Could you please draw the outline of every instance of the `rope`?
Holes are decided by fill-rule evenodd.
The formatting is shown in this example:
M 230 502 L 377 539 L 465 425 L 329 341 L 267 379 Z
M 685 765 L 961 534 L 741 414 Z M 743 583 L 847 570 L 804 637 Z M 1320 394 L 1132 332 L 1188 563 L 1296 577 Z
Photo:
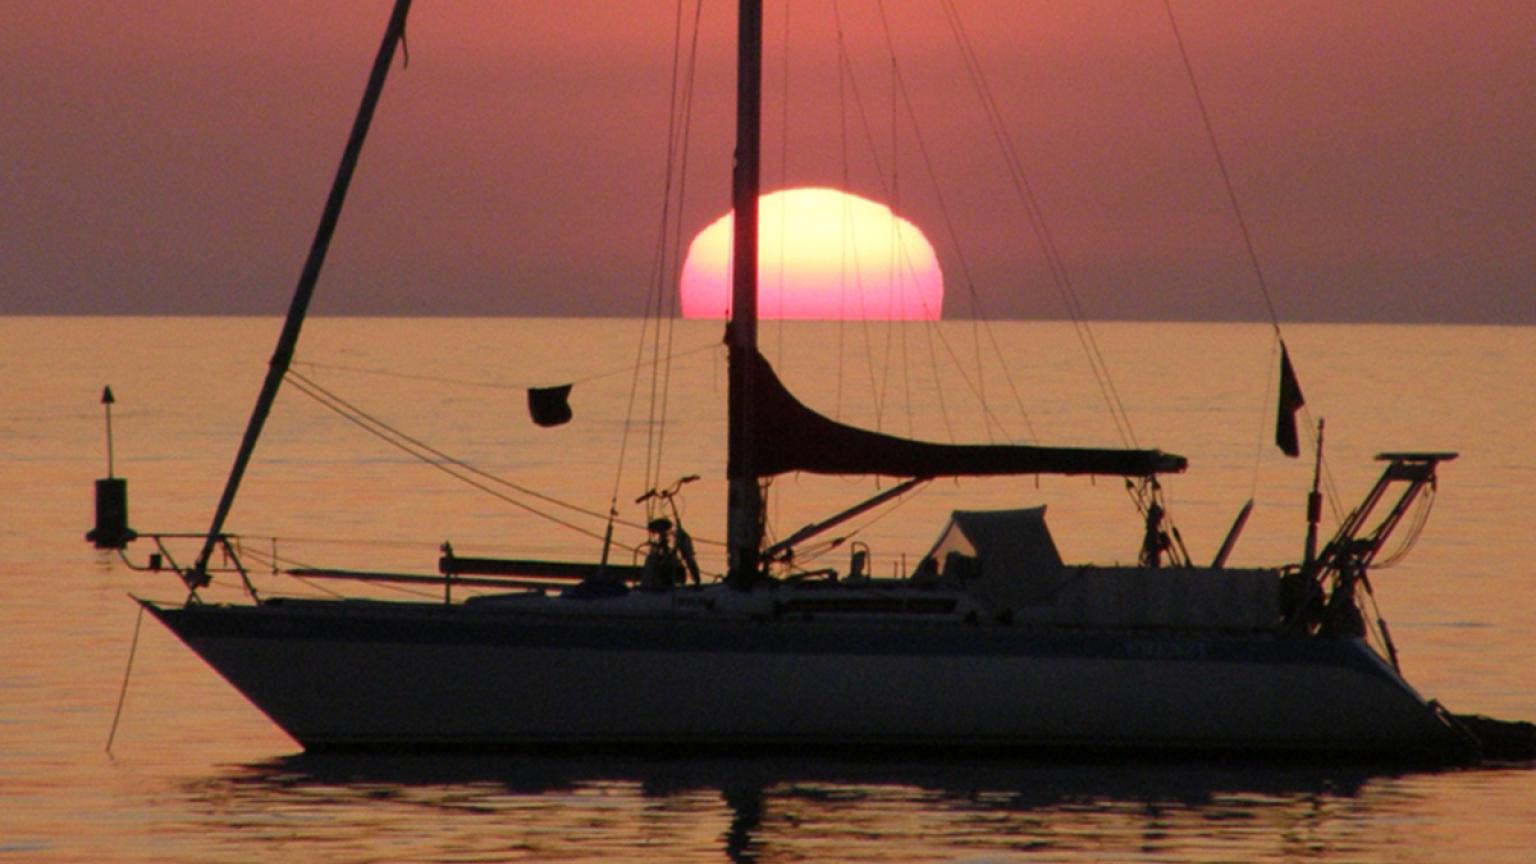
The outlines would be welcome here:
M 1394 566 L 1410 553 L 1419 540 L 1431 514 L 1435 498 L 1435 491 L 1433 487 L 1427 487 L 1415 508 L 1414 514 L 1406 532 L 1397 549 L 1373 562 L 1372 569 L 1380 570 Z
M 1251 234 L 1237 196 L 1207 108 L 1179 27 L 1172 8 L 1172 0 L 1163 0 L 1172 33 L 1222 179 L 1225 191 L 1241 234 L 1250 264 L 1253 270 L 1271 322 L 1278 338 L 1280 334 L 1279 321 Z
M 873 333 L 856 226 L 848 216 L 852 204 L 844 199 L 844 282 L 847 277 L 847 258 L 851 252 L 852 272 L 858 306 L 858 319 L 863 337 L 865 363 L 874 411 L 874 429 L 883 431 L 888 400 L 890 328 L 883 330 L 886 362 L 875 362 L 876 337 Z M 846 45 L 839 4 L 834 2 L 833 8 L 838 44 L 840 104 L 843 100 L 841 85 L 846 81 L 859 117 L 866 144 L 883 197 L 889 201 L 893 194 L 864 102 Z M 844 189 L 851 185 L 845 124 L 842 151 Z
M 791 68 L 790 64 L 791 30 L 791 3 L 781 3 L 783 33 L 781 57 L 780 132 L 779 162 L 780 172 L 780 189 L 787 189 L 789 184 L 789 117 Z M 785 357 L 783 316 L 784 290 L 788 247 L 785 238 L 787 234 L 788 207 L 780 207 L 778 229 L 780 237 L 778 264 L 778 274 L 779 324 L 776 328 L 776 346 L 778 359 Z
M 670 220 L 671 190 L 676 159 L 678 116 L 678 84 L 680 72 L 684 1 L 678 0 L 674 8 L 674 38 L 670 78 L 669 109 L 664 167 L 662 204 L 657 233 L 655 257 L 648 283 L 649 287 L 644 306 L 646 313 L 637 342 L 634 363 L 630 366 L 631 378 L 614 479 L 609 511 L 610 518 L 617 512 L 618 492 L 622 482 L 638 394 L 640 372 L 647 365 L 644 360 L 652 309 L 662 279 L 668 226 Z M 645 470 L 645 476 L 649 477 L 649 464 Z
M 1264 453 L 1272 446 L 1274 427 L 1268 412 L 1274 402 L 1275 386 L 1275 376 L 1266 374 L 1262 400 L 1257 414 L 1258 420 L 1258 433 L 1255 440 L 1249 495 L 1250 500 L 1256 499 Z M 1266 369 L 1278 369 L 1281 344 L 1280 340 L 1276 339 L 1271 341 L 1271 350 Z M 1315 442 L 1315 436 L 1309 432 L 1307 439 Z
M 884 396 L 873 352 L 874 344 L 866 302 L 862 267 L 854 224 L 845 215 L 851 208 L 851 202 L 845 200 L 844 236 L 844 283 L 847 275 L 847 253 L 852 252 L 853 275 L 859 310 L 858 318 L 864 339 L 864 359 L 869 378 L 874 411 L 874 428 L 878 431 L 883 430 L 884 412 Z M 886 182 L 886 173 L 875 142 L 875 138 L 847 48 L 839 3 L 834 0 L 833 11 L 838 46 L 840 103 L 844 99 L 842 85 L 846 81 L 854 104 L 883 196 L 888 197 L 890 192 Z M 843 175 L 844 189 L 851 185 L 846 128 L 844 123 L 842 143 Z M 839 389 L 839 410 L 841 407 L 841 389 Z M 843 331 L 840 325 L 839 336 L 841 341 Z M 846 118 L 846 108 L 842 116 Z
M 426 444 L 372 416 L 302 375 L 290 370 L 287 376 L 298 390 L 358 427 L 424 463 L 492 496 L 533 515 L 594 539 L 603 540 L 603 535 L 537 509 L 492 488 L 489 483 L 505 486 L 519 493 L 591 518 L 606 521 L 609 516 L 552 497 L 488 473 Z M 620 522 L 628 527 L 644 530 L 635 523 Z
M 958 440 L 950 418 L 947 402 L 945 398 L 945 388 L 937 373 L 939 366 L 934 340 L 935 327 L 925 327 L 924 332 L 929 358 L 929 366 L 935 371 L 934 382 L 934 391 L 938 404 L 940 416 L 945 428 L 948 442 L 954 443 Z M 989 440 L 991 435 L 990 411 L 984 409 L 984 413 L 989 419 L 987 425 Z
M 1245 251 L 1274 334 L 1277 348 L 1283 340 L 1280 322 L 1269 286 L 1249 227 L 1238 197 L 1208 109 L 1172 6 L 1172 0 L 1162 0 L 1171 31 L 1221 178 L 1224 190 L 1243 241 Z M 1333 477 L 1325 462 L 1323 466 L 1323 477 L 1326 496 L 1336 521 L 1341 521 L 1344 509 Z M 1301 411 L 1305 427 L 1304 437 L 1311 443 L 1313 454 L 1317 453 L 1318 445 L 1315 420 L 1308 407 L 1303 404 Z M 1258 468 L 1256 456 L 1254 484 L 1256 488 Z M 1263 452 L 1262 444 L 1259 453 Z
M 250 560 L 271 568 L 274 573 L 278 573 L 280 566 L 290 569 L 322 569 L 311 563 L 287 556 L 274 553 L 269 555 L 250 549 L 246 554 Z M 329 588 L 317 581 L 288 572 L 281 574 L 302 584 L 311 590 L 335 599 L 344 599 L 347 595 L 337 590 Z M 375 582 L 371 585 L 378 589 L 418 598 L 434 598 L 438 596 L 437 592 L 430 592 L 405 586 L 382 582 Z
M 244 533 L 237 536 L 244 540 L 266 540 L 272 543 L 287 543 L 307 545 L 358 546 L 374 546 L 402 548 L 417 548 L 428 545 L 435 545 L 441 540 L 435 539 L 385 539 L 307 536 L 303 535 L 263 535 L 259 533 Z M 234 539 L 236 535 L 229 535 Z
M 689 157 L 691 148 L 691 125 L 702 7 L 702 0 L 696 0 L 695 11 L 682 101 L 681 146 L 677 170 L 678 184 L 677 199 L 679 203 L 672 229 L 672 253 L 670 270 L 665 265 L 665 259 L 658 264 L 659 280 L 657 287 L 658 296 L 665 299 L 665 312 L 658 307 L 658 319 L 665 320 L 666 344 L 662 369 L 659 414 L 655 428 L 657 433 L 654 457 L 654 473 L 650 475 L 648 488 L 658 488 L 661 484 L 662 462 L 666 437 L 666 421 L 670 400 L 670 383 L 676 356 L 674 349 L 676 332 L 678 293 L 668 287 L 679 283 L 684 252 L 683 247 L 682 207 L 686 199 Z
M 905 108 L 908 121 L 913 130 L 925 170 L 956 256 L 972 307 L 973 342 L 977 375 L 975 379 L 966 373 L 966 367 L 940 328 L 930 322 L 930 332 L 937 334 L 967 387 L 975 395 L 982 409 L 989 437 L 993 424 L 1004 431 L 1006 427 L 994 412 L 985 396 L 985 378 L 981 371 L 979 328 L 985 331 L 994 355 L 1001 360 L 1002 352 L 979 297 L 966 255 L 938 179 L 936 170 L 902 76 L 890 31 L 885 27 L 887 53 L 890 58 L 895 95 L 900 95 L 895 105 Z M 886 175 L 853 67 L 846 51 L 839 5 L 834 2 L 833 7 L 838 36 L 840 70 L 840 101 L 842 97 L 841 83 L 847 80 L 883 194 L 888 198 L 894 193 L 885 180 Z M 1035 432 L 1007 363 L 1000 363 L 1016 407 L 1023 419 L 1031 440 L 1035 440 Z M 871 381 L 876 390 L 876 415 L 877 427 L 884 414 L 870 350 L 873 344 L 868 332 L 867 315 L 861 314 L 866 338 L 866 358 L 870 366 Z M 845 186 L 847 180 L 846 127 L 843 144 Z M 855 272 L 860 282 L 861 311 L 863 297 L 861 273 Z M 884 4 L 879 7 L 884 22 Z M 908 256 L 908 268 L 914 267 Z
M 664 432 L 675 333 L 674 316 L 662 312 L 676 297 L 665 287 L 675 281 L 677 262 L 681 260 L 681 205 L 685 199 L 693 98 L 703 0 L 695 2 L 692 29 L 686 60 L 684 56 L 684 2 L 680 0 L 675 7 L 674 34 L 662 203 L 648 297 L 645 306 L 647 313 L 642 324 L 636 350 L 636 360 L 609 511 L 615 511 L 627 457 L 629 437 L 633 429 L 635 406 L 639 393 L 640 369 L 649 365 L 651 375 L 647 413 L 645 463 L 642 474 L 648 487 L 658 487 L 665 439 Z M 664 352 L 662 336 L 663 320 L 668 319 Z M 673 209 L 673 184 L 677 184 L 677 209 Z M 644 361 L 648 339 L 651 345 L 650 362 Z M 669 237 L 674 253 L 669 262 Z
M 875 4 L 887 49 L 892 84 L 890 114 L 890 177 L 887 196 L 893 212 L 900 207 L 901 196 L 899 111 L 897 98 L 901 80 L 895 47 L 884 2 Z M 895 272 L 894 261 L 886 260 L 887 283 L 885 287 L 886 303 L 885 314 L 887 322 L 885 329 L 886 342 L 884 371 L 885 387 L 889 387 L 893 341 L 900 350 L 902 382 L 908 437 L 914 436 L 913 413 L 911 398 L 910 367 L 907 352 L 906 328 L 890 323 L 892 311 L 892 291 Z M 890 227 L 892 239 L 898 237 L 897 222 L 893 219 Z M 893 242 L 891 250 L 893 256 L 899 251 Z
M 136 619 L 128 658 L 116 708 L 106 744 L 105 751 L 108 755 L 112 756 L 112 748 L 124 707 L 130 679 L 138 644 L 145 607 L 140 603 Z
M 839 128 L 839 146 L 842 189 L 852 189 L 850 168 L 847 99 L 848 59 L 838 2 L 834 0 L 832 7 L 834 19 L 838 74 L 837 85 Z M 846 343 L 846 291 L 849 247 L 845 240 L 850 220 L 846 216 L 851 202 L 844 198 L 845 217 L 842 221 L 845 239 L 840 249 L 839 276 L 839 313 L 836 327 L 837 335 L 836 392 L 832 417 L 836 420 L 842 420 L 844 363 Z
M 946 0 L 942 5 L 953 36 L 966 63 L 967 74 L 980 101 L 990 129 L 1002 155 L 1014 190 L 1024 207 L 1035 240 L 1047 264 L 1054 284 L 1067 312 L 1122 442 L 1134 446 L 1136 439 L 1131 423 L 1098 343 L 1077 296 L 1072 280 L 1046 221 L 1042 207 L 1018 155 L 1018 149 L 1008 130 L 969 36 L 953 0 Z M 979 312 L 979 298 L 973 296 L 973 303 Z
M 508 391 L 521 391 L 537 385 L 530 383 L 517 383 L 406 373 L 306 360 L 296 361 L 292 365 L 306 367 L 312 370 L 336 371 L 402 380 L 411 380 L 437 384 L 475 387 Z M 583 384 L 632 372 L 649 364 L 638 362 L 625 367 L 599 372 L 570 380 L 572 384 Z M 712 341 L 673 354 L 674 358 L 687 357 L 716 349 L 718 345 Z

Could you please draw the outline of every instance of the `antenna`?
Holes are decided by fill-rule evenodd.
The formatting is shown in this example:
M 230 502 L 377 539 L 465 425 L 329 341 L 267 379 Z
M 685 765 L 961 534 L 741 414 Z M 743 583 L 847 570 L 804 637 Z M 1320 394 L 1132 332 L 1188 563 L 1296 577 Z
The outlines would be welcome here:
M 116 402 L 110 386 L 105 386 L 100 400 L 105 412 L 105 422 L 108 466 L 108 478 L 115 478 L 112 426 L 112 405 Z

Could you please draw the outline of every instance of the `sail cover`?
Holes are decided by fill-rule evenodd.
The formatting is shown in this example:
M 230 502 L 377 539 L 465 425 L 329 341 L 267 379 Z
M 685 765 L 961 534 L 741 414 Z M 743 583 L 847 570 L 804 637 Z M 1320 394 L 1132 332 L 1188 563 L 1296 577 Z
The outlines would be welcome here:
M 968 590 L 986 608 L 995 610 L 1010 609 L 1048 601 L 1062 585 L 1063 563 L 1045 522 L 1045 506 L 1035 508 L 992 511 L 953 511 L 949 523 L 926 558 L 943 579 L 969 576 Z M 954 573 L 953 554 L 976 562 L 975 571 Z
M 797 471 L 839 475 L 870 474 L 898 477 L 981 476 L 1042 474 L 1143 476 L 1184 471 L 1187 463 L 1184 457 L 1153 450 L 1072 448 L 1017 445 L 956 445 L 916 441 L 848 426 L 820 415 L 795 399 L 759 352 L 751 352 L 751 363 L 755 475 L 762 477 Z

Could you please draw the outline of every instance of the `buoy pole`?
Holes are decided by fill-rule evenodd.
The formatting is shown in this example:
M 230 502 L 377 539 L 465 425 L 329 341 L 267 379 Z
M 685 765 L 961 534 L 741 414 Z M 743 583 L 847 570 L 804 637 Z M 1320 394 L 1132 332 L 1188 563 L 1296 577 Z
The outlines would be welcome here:
M 122 549 L 138 535 L 128 526 L 127 513 L 126 480 L 115 476 L 114 448 L 111 417 L 111 408 L 116 400 L 109 386 L 104 387 L 100 401 L 104 407 L 108 464 L 108 476 L 95 481 L 95 524 L 85 537 L 99 549 Z

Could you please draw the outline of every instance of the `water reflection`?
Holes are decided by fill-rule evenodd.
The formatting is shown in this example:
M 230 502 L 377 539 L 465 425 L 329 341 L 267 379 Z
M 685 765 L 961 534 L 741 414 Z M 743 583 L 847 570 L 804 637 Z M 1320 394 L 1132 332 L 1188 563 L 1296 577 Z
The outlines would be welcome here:
M 214 823 L 267 833 L 267 839 L 300 852 L 375 842 L 377 849 L 355 848 L 359 857 L 595 860 L 621 854 L 626 860 L 898 860 L 968 857 L 1004 858 L 1042 851 L 1056 860 L 1165 858 L 1265 861 L 1346 858 L 1385 839 L 1379 833 L 1418 798 L 1396 772 L 1351 767 L 1155 762 L 858 761 L 775 758 L 643 759 L 454 756 L 302 755 L 231 768 L 194 786 L 191 796 Z

